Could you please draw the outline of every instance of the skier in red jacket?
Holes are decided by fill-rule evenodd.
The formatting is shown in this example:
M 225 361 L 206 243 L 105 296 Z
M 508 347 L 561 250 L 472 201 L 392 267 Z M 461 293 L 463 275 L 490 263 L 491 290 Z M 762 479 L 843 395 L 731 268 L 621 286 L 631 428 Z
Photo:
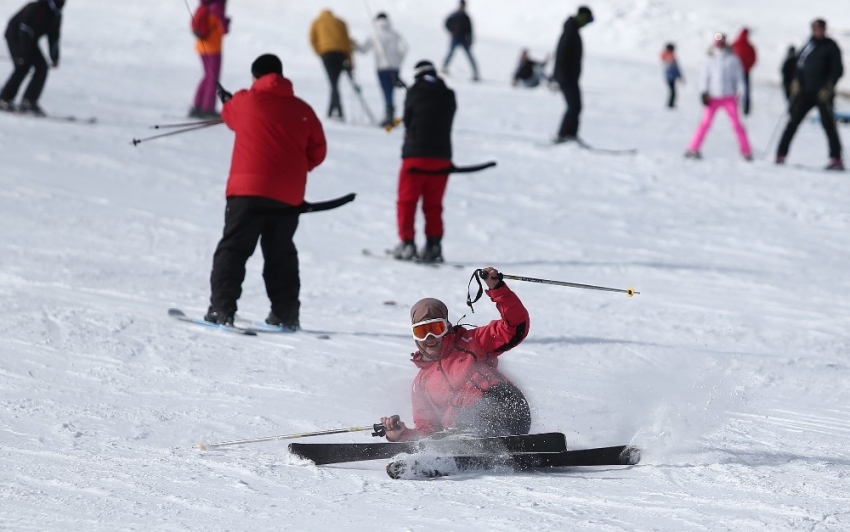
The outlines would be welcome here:
M 756 51 L 748 39 L 749 31 L 745 26 L 742 30 L 732 45 L 733 52 L 738 56 L 742 63 L 744 74 L 743 114 L 748 115 L 750 111 L 750 71 L 756 63 L 757 56 Z
M 281 61 L 274 55 L 267 54 L 259 57 L 252 65 L 254 82 L 250 90 L 243 90 L 231 95 L 219 88 L 219 95 L 223 101 L 222 120 L 236 135 L 226 192 L 227 202 L 224 231 L 213 258 L 210 306 L 204 320 L 221 324 L 232 324 L 245 274 L 245 264 L 254 251 L 259 239 L 264 258 L 263 276 L 272 308 L 265 322 L 292 330 L 299 329 L 300 287 L 297 251 L 293 239 L 298 223 L 300 205 L 304 202 L 307 173 L 323 162 L 326 154 L 326 142 L 321 123 L 310 106 L 294 95 L 291 81 L 284 77 Z
M 528 434 L 531 423 L 531 413 L 523 392 L 498 370 L 498 356 L 517 345 L 527 336 L 529 328 L 529 314 L 519 299 L 507 286 L 494 268 L 486 268 L 487 293 L 500 312 L 501 318 L 479 328 L 467 329 L 460 325 L 452 326 L 448 320 L 448 310 L 443 302 L 430 298 L 421 300 L 411 307 L 412 330 L 418 349 L 412 356 L 412 362 L 420 369 L 412 384 L 412 403 L 415 428 L 408 428 L 398 415 L 381 418 L 388 441 L 407 441 L 419 439 L 443 430 L 456 429 L 472 432 L 482 436 L 494 436 L 514 434 Z

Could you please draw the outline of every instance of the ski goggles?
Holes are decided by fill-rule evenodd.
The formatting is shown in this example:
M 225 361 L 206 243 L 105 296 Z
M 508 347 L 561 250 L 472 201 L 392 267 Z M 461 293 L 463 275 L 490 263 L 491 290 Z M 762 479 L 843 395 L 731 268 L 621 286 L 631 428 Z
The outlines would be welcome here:
M 418 322 L 412 325 L 412 329 L 413 337 L 419 341 L 424 341 L 430 335 L 437 339 L 441 338 L 447 334 L 450 328 L 447 320 L 443 318 L 436 318 Z

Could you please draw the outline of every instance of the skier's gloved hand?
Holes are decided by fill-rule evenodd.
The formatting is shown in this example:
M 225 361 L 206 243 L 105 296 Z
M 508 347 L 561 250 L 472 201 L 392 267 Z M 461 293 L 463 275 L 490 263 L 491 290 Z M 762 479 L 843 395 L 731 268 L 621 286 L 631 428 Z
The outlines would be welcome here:
M 393 416 L 381 418 L 381 423 L 385 428 L 387 440 L 391 442 L 400 441 L 403 434 L 407 429 L 405 423 L 400 420 L 400 416 L 394 414 Z
M 831 102 L 834 97 L 834 88 L 831 84 L 827 84 L 817 92 L 817 99 L 822 103 L 826 103 Z
M 227 103 L 233 96 L 233 94 L 225 90 L 221 84 L 217 84 L 217 94 L 222 104 Z
M 703 105 L 708 106 L 710 103 L 710 97 L 708 93 L 703 93 L 701 96 L 701 100 L 703 104 Z

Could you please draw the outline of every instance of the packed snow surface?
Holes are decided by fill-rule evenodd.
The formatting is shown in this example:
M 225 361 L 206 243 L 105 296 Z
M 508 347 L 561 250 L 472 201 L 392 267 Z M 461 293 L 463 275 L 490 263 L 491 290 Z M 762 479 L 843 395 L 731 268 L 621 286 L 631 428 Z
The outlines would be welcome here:
M 459 101 L 454 137 L 456 165 L 498 160 L 496 169 L 451 178 L 445 201 L 445 258 L 460 267 L 425 268 L 379 257 L 395 240 L 395 192 L 403 132 L 368 127 L 349 84 L 343 85 L 347 124 L 326 122 L 329 159 L 309 176 L 308 199 L 314 202 L 357 191 L 356 202 L 334 211 L 304 215 L 297 235 L 302 277 L 302 334 L 243 337 L 179 323 L 165 314 L 173 305 L 199 316 L 206 307 L 211 257 L 221 231 L 232 134 L 223 126 L 133 146 L 130 139 L 158 133 L 147 126 L 183 121 L 200 74 L 185 4 L 178 0 L 147 2 L 74 0 L 66 6 L 61 67 L 51 72 L 41 105 L 50 113 L 98 117 L 95 126 L 0 115 L 0 530 L 485 530 L 847 530 L 850 526 L 850 206 L 850 178 L 825 172 L 826 140 L 818 123 L 804 122 L 791 149 L 788 167 L 773 166 L 772 155 L 785 108 L 777 71 L 788 44 L 801 45 L 815 16 L 830 20 L 830 31 L 850 55 L 850 3 L 844 1 L 612 0 L 592 4 L 597 20 L 582 31 L 585 46 L 583 138 L 599 147 L 639 149 L 638 155 L 614 156 L 545 143 L 556 131 L 565 104 L 557 91 L 512 89 L 508 81 L 521 47 L 540 57 L 553 50 L 564 21 L 578 3 L 470 0 L 483 82 L 472 84 L 465 56 L 455 56 L 448 81 Z M 631 443 L 644 449 L 641 465 L 515 474 L 470 474 L 424 482 L 390 480 L 381 461 L 319 467 L 291 458 L 283 441 L 198 451 L 199 443 L 366 425 L 395 412 L 410 421 L 409 305 L 427 295 L 446 301 L 452 319 L 480 325 L 498 316 L 486 297 L 471 315 L 464 303 L 471 270 L 490 265 L 508 274 L 640 290 L 638 297 L 510 281 L 532 315 L 528 340 L 502 357 L 501 367 L 526 392 L 534 408 L 534 431 L 563 431 L 571 449 Z M 262 52 L 279 53 L 297 92 L 324 116 L 329 95 L 324 73 L 307 40 L 309 23 L 324 6 L 346 19 L 354 37 L 363 41 L 371 30 L 368 12 L 386 11 L 411 44 L 403 78 L 418 59 L 442 60 L 448 43 L 441 24 L 455 1 L 286 1 L 231 2 L 232 34 L 226 38 L 222 84 L 233 90 L 250 84 L 249 63 Z M 743 161 L 726 117 L 718 117 L 698 162 L 681 157 L 701 114 L 695 75 L 715 30 L 734 34 L 746 24 L 761 55 L 753 75 L 753 112 L 746 122 L 758 160 Z M 658 53 L 672 39 L 687 77 L 677 110 L 667 110 Z M 239 313 L 260 320 L 268 310 L 259 252 L 250 262 Z M 372 56 L 357 56 L 356 75 L 374 112 L 382 108 Z M 367 432 L 315 438 L 330 442 L 371 441 Z M 0 15 L 9 18 L 21 2 L 6 1 Z

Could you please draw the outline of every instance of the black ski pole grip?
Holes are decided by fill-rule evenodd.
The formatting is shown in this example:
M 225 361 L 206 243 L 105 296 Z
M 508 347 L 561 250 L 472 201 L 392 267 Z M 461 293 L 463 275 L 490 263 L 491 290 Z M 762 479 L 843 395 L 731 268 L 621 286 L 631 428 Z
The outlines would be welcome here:
M 479 277 L 483 280 L 486 280 L 489 276 L 488 272 L 486 270 L 480 269 L 479 268 L 478 273 Z M 497 277 L 499 281 L 503 280 L 503 275 L 500 273 L 498 273 Z
M 380 423 L 377 423 L 373 425 L 373 431 L 372 436 L 375 437 L 382 437 L 386 436 L 386 431 L 384 425 Z

